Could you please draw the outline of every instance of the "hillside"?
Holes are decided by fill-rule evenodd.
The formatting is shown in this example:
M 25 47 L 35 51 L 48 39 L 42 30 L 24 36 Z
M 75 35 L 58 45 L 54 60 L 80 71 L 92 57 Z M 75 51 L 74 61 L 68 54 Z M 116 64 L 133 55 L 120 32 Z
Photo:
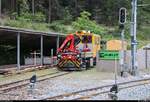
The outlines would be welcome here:
M 129 44 L 130 46 L 130 32 L 131 10 L 131 0 L 68 0 L 36 0 L 38 1 L 32 0 L 35 2 L 34 3 L 29 0 L 2 0 L 2 4 L 0 21 L 0 25 L 3 26 L 8 26 L 22 28 L 38 30 L 45 31 L 53 31 L 68 34 L 68 33 L 72 33 L 78 30 L 89 30 L 97 34 L 100 34 L 103 39 L 105 40 L 116 39 L 120 39 L 120 33 L 118 21 L 119 9 L 124 6 L 127 10 L 127 22 L 125 26 L 125 37 Z M 150 35 L 150 20 L 149 22 L 150 16 L 150 10 L 149 6 L 138 6 L 137 13 L 137 39 L 139 43 L 138 47 L 140 47 L 148 43 L 149 43 Z M 138 0 L 138 5 L 146 4 L 150 4 L 149 0 Z

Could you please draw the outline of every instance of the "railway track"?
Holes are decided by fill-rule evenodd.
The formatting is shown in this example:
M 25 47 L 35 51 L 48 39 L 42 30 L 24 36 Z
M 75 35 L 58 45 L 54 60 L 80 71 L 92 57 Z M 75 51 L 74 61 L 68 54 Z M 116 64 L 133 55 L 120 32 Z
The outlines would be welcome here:
M 45 65 L 45 66 L 39 66 L 37 65 L 37 66 L 24 66 L 22 67 L 22 70 L 19 71 L 11 72 L 11 70 L 10 70 L 10 74 L 9 71 L 6 71 L 6 73 L 4 72 L 5 73 L 4 75 L 3 78 L 7 78 L 7 77 L 13 76 L 14 74 L 24 74 L 25 73 L 31 72 L 36 70 L 44 70 L 47 69 L 46 67 L 50 67 Z M 11 68 L 14 69 L 14 68 Z M 50 68 L 53 69 L 53 68 Z M 31 67 L 31 68 L 30 68 Z M 30 70 L 29 70 L 30 69 Z
M 0 93 L 11 91 L 11 90 L 23 87 L 29 84 L 31 82 L 29 80 L 31 79 L 23 79 L 25 80 L 21 80 L 13 82 L 0 85 Z M 40 76 L 37 78 L 37 82 L 40 82 L 46 80 L 55 78 L 66 75 L 72 73 L 70 72 L 62 72 L 59 71 L 52 73 Z
M 91 88 L 77 91 L 69 93 L 67 93 L 51 97 L 47 97 L 47 98 L 41 100 L 54 100 L 65 99 L 76 100 L 80 100 L 89 99 L 95 96 L 97 96 L 103 94 L 108 94 L 110 92 L 110 88 L 115 84 L 108 84 L 110 85 L 106 85 L 98 87 Z M 119 87 L 119 90 L 125 89 L 138 86 L 148 84 L 150 83 L 150 78 L 144 78 L 146 79 L 134 80 L 126 82 L 123 82 L 117 83 Z

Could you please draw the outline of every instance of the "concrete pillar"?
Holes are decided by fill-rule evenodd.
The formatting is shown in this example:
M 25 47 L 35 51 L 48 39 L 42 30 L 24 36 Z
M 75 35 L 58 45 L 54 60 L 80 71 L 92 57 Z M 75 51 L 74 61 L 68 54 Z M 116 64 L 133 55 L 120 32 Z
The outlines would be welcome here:
M 18 32 L 17 37 L 17 67 L 19 71 L 20 69 L 20 32 Z
M 41 35 L 41 66 L 43 66 L 43 35 Z

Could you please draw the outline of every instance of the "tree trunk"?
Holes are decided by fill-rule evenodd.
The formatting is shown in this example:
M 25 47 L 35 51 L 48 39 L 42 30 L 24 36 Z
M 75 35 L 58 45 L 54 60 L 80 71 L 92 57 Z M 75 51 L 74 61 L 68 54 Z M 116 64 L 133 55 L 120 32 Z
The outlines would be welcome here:
M 51 8 L 52 4 L 51 6 L 51 0 L 49 0 L 49 6 L 48 13 L 49 11 L 48 16 L 48 23 L 51 23 L 51 10 L 52 6 Z
M 0 1 L 0 18 L 2 15 L 2 4 L 1 0 Z
M 17 8 L 16 12 L 17 10 L 17 15 L 20 16 L 20 4 L 21 3 L 17 2 L 17 6 L 16 10 Z
M 10 7 L 12 12 L 16 11 L 16 0 L 11 0 L 11 7 Z
M 35 12 L 35 0 L 32 0 L 32 13 L 34 16 Z
M 76 13 L 75 11 L 75 17 L 78 16 L 78 0 L 75 0 L 75 9 Z

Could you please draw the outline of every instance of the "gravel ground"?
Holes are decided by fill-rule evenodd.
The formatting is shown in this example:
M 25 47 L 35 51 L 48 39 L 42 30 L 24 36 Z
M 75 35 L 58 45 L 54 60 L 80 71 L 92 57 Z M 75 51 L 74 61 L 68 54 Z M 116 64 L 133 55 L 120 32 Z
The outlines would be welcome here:
M 98 72 L 95 68 L 90 70 L 84 71 L 74 72 L 70 74 L 56 78 L 49 80 L 44 81 L 39 83 L 36 83 L 35 90 L 34 89 L 32 96 L 31 94 L 27 94 L 29 93 L 28 90 L 29 90 L 28 86 L 24 87 L 23 88 L 14 90 L 4 94 L 0 94 L 0 99 L 3 100 L 32 100 L 43 99 L 44 97 L 60 95 L 60 94 L 69 93 L 75 91 L 84 89 L 91 88 L 108 84 L 110 84 L 114 83 L 114 73 L 102 72 Z M 130 100 L 145 99 L 146 96 L 147 98 L 149 94 L 150 97 L 150 85 L 146 85 L 144 86 L 139 86 L 131 89 L 121 90 L 119 91 L 118 95 L 118 99 L 122 100 Z M 140 73 L 142 74 L 138 77 L 129 76 L 125 78 L 121 77 L 117 77 L 118 81 L 118 82 L 122 82 L 132 80 L 141 78 L 146 77 L 150 77 L 150 75 L 144 75 L 144 73 Z M 99 95 L 95 97 L 92 97 L 91 100 L 108 100 L 110 99 L 107 94 L 103 94 L 105 95 Z M 17 95 L 18 93 L 18 97 L 13 95 Z M 62 98 L 67 100 L 69 100 L 66 98 Z M 10 95 L 5 95 L 7 94 L 12 94 Z M 82 94 L 86 94 L 88 93 L 84 93 Z M 73 96 L 72 98 L 74 98 Z M 70 97 L 69 99 L 71 99 Z M 94 91 L 93 92 L 94 94 Z

